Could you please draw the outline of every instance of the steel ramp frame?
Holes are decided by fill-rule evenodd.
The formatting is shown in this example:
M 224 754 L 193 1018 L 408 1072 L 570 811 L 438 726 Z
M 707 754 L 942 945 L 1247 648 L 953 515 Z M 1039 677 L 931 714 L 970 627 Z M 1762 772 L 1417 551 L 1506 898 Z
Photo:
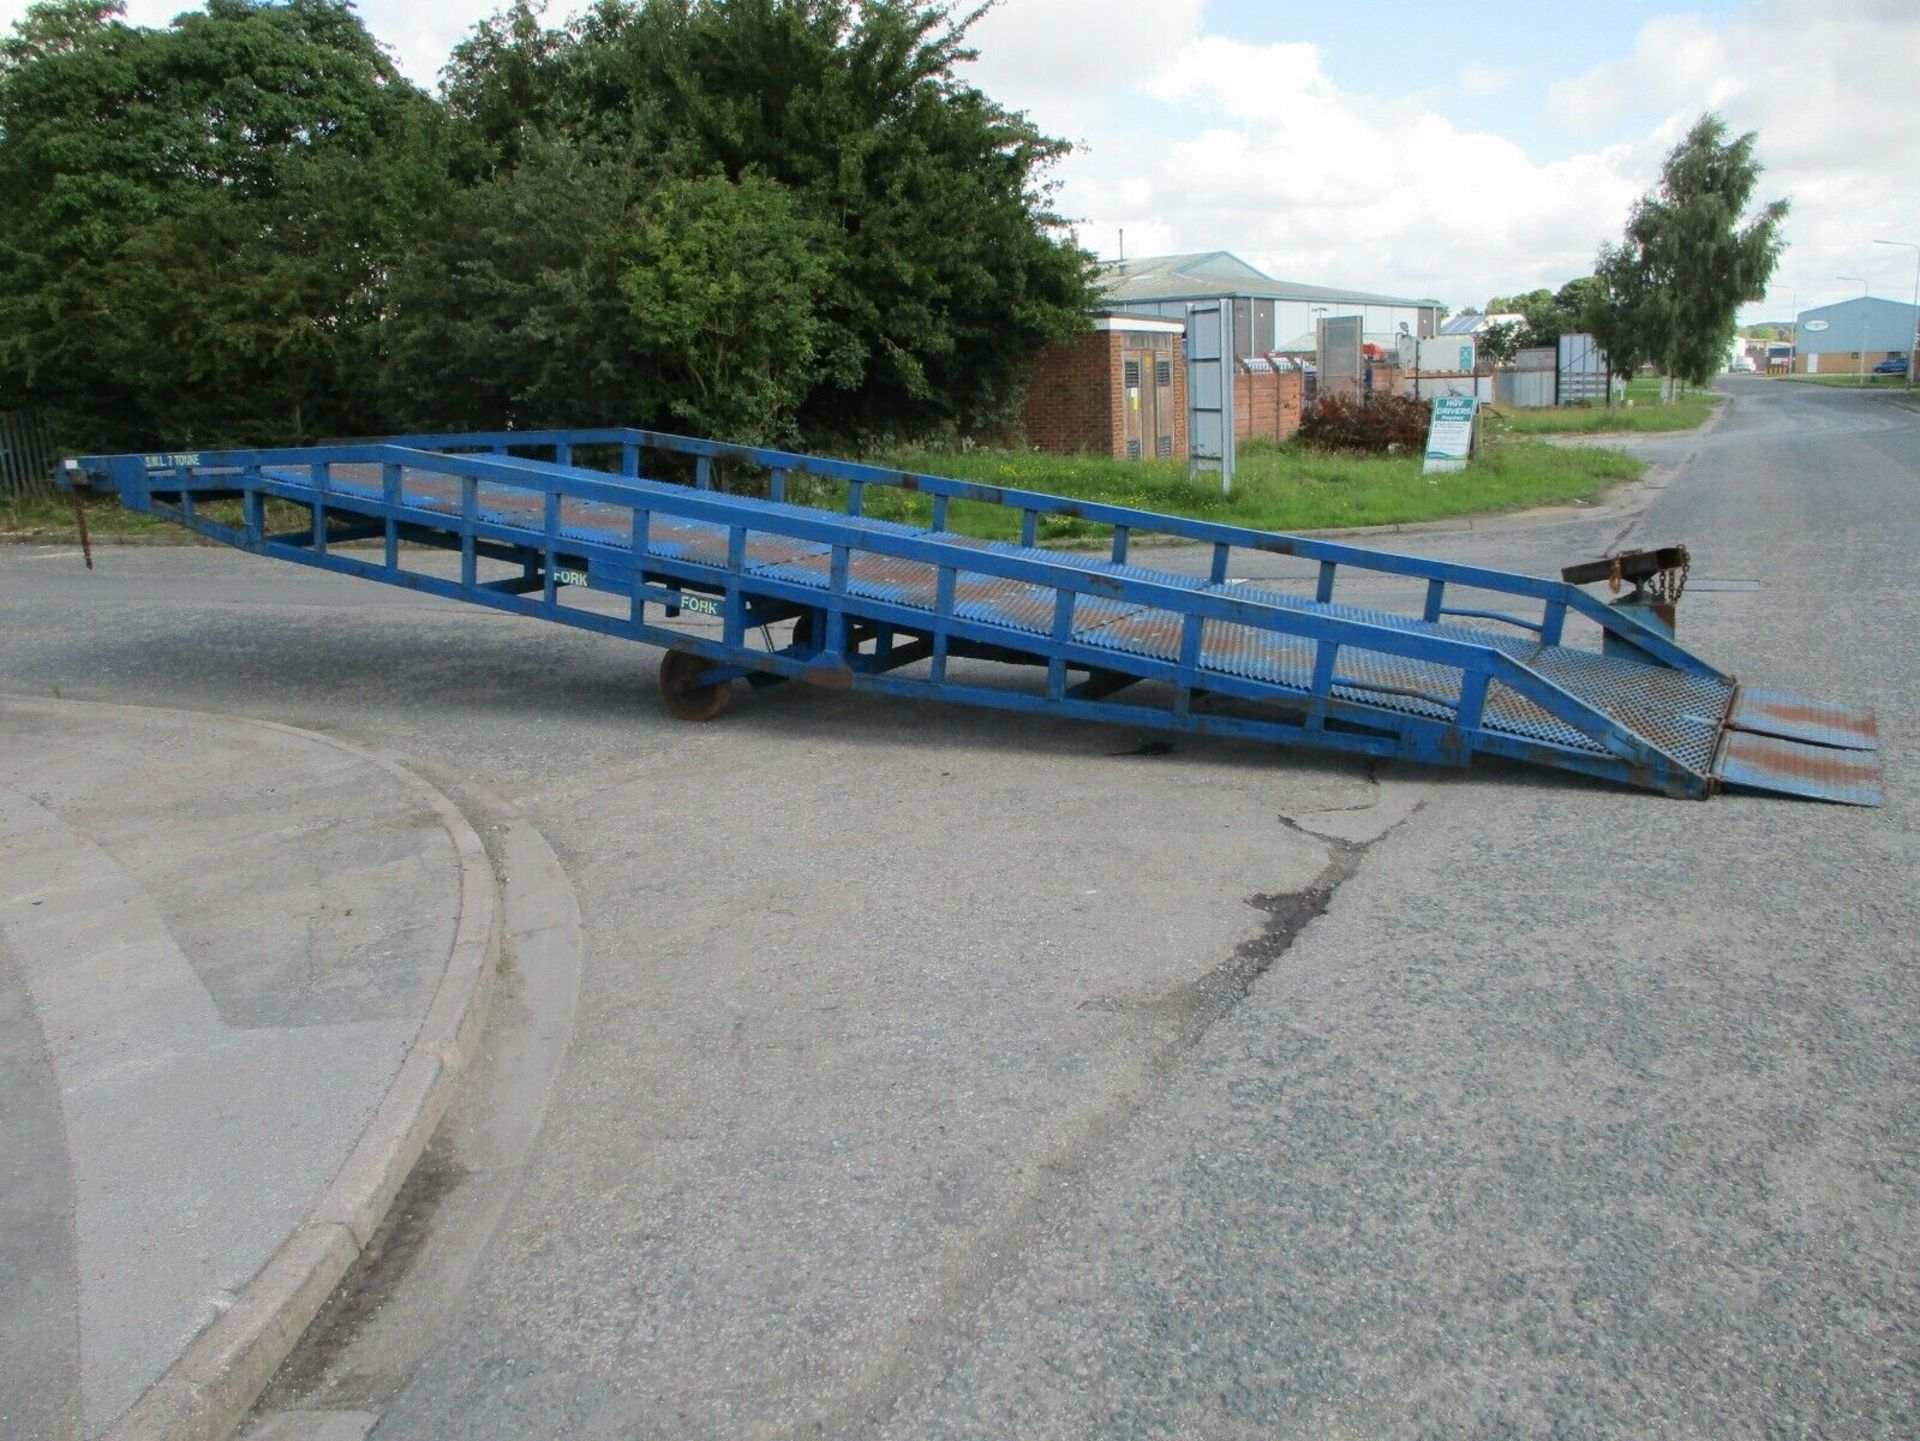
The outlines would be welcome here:
M 74 463 L 73 479 L 119 492 L 122 502 L 241 549 L 667 647 L 711 662 L 696 684 L 788 681 L 1457 765 L 1488 752 L 1688 797 L 1711 794 L 1736 683 L 1659 633 L 1563 582 L 761 448 L 626 429 L 457 435 L 295 449 L 91 458 Z M 1226 583 L 1235 547 L 1318 561 L 1315 601 Z M 1333 604 L 1336 576 L 1343 567 L 1426 581 L 1420 618 Z M 1687 712 L 1687 746 L 1578 692 L 1581 666 Z M 1129 539 L 1156 532 L 1212 546 L 1207 581 L 1129 565 Z M 1039 516 L 1068 515 L 1114 528 L 1108 559 L 1034 550 Z M 944 532 L 953 499 L 1008 505 L 1021 511 L 1021 547 Z M 1044 691 L 1007 689 L 950 676 L 947 661 L 962 656 L 1045 667 Z M 894 485 L 931 496 L 932 531 L 863 516 L 865 489 Z M 786 477 L 799 472 L 846 483 L 847 514 L 784 504 Z M 716 460 L 764 467 L 775 499 L 767 502 L 710 490 Z M 1645 662 L 1560 645 L 1569 612 L 1587 618 Z M 1499 593 L 1539 605 L 1539 616 L 1446 606 L 1448 586 Z M 403 542 L 460 552 L 457 579 L 402 568 Z M 648 451 L 693 457 L 695 486 L 644 479 L 639 470 Z M 311 527 L 276 536 L 264 524 L 268 496 L 308 508 Z M 576 584 L 628 600 L 625 616 L 565 604 L 562 592 Z M 571 463 L 588 446 L 619 454 L 620 475 Z M 667 623 L 691 611 L 720 619 L 720 637 Z M 205 514 L 208 499 L 240 498 L 239 526 Z M 805 632 L 779 647 L 762 628 L 804 616 Z M 1112 699 L 1142 681 L 1172 688 L 1170 698 Z M 335 549 L 351 540 L 382 540 L 379 560 Z M 519 565 L 520 574 L 480 580 L 481 559 Z M 507 447 L 550 449 L 552 460 L 511 454 Z M 1457 624 L 1493 620 L 1507 631 Z

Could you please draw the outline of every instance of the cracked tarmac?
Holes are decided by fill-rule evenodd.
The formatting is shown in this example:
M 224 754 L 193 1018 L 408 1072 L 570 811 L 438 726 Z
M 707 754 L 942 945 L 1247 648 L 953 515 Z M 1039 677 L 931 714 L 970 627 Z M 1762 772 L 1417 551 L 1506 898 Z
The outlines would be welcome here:
M 1917 669 L 1911 569 L 1918 423 L 1835 395 L 1752 393 L 1630 531 L 1629 544 L 1687 539 L 1702 573 L 1767 577 L 1763 591 L 1690 596 L 1681 634 L 1742 674 L 1879 707 L 1889 766 L 1885 812 L 1727 798 L 1696 806 L 1491 764 L 1466 775 L 1338 762 L 1214 740 L 1167 743 L 1099 728 L 796 691 L 748 698 L 714 726 L 676 726 L 658 715 L 648 651 L 212 551 L 108 556 L 99 574 L 0 565 L 0 662 L 10 686 L 208 706 L 330 727 L 400 750 L 452 793 L 477 776 L 537 822 L 567 863 L 586 924 L 579 1024 L 544 1126 L 495 1208 L 451 1209 L 433 1229 L 480 1231 L 471 1263 L 424 1302 L 402 1283 L 350 1346 L 280 1398 L 377 1425 L 375 1436 L 1259 1436 L 1912 1434 L 1920 1179 L 1914 1175 L 1916 851 L 1907 693 Z M 1602 551 L 1621 521 L 1600 516 L 1397 542 L 1432 555 L 1540 572 Z M 1310 584 L 1309 567 L 1262 556 L 1262 577 Z

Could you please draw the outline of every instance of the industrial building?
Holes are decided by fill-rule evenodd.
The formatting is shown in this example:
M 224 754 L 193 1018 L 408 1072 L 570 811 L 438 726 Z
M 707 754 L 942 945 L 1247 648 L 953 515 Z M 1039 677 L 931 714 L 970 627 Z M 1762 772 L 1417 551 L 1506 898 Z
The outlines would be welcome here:
M 1214 301 L 1232 305 L 1235 356 L 1243 358 L 1274 353 L 1302 332 L 1312 332 L 1322 316 L 1360 315 L 1367 340 L 1389 341 L 1402 334 L 1418 338 L 1436 334 L 1442 308 L 1437 302 L 1277 280 L 1229 252 L 1218 251 L 1105 262 L 1099 276 L 1105 310 L 1185 320 L 1189 305 Z
M 1803 374 L 1849 374 L 1871 370 L 1878 363 L 1895 356 L 1906 356 L 1912 351 L 1920 310 L 1915 305 L 1872 296 L 1862 296 L 1803 311 L 1796 318 L 1796 350 L 1792 369 Z
M 1232 408 L 1235 437 L 1284 440 L 1297 429 L 1304 400 L 1305 372 L 1281 353 L 1301 330 L 1311 337 L 1317 321 L 1332 317 L 1360 316 L 1371 355 L 1411 348 L 1411 339 L 1434 336 L 1442 307 L 1433 302 L 1275 280 L 1227 251 L 1108 262 L 1100 270 L 1104 305 L 1086 333 L 1050 347 L 1036 358 L 1029 372 L 1021 430 L 1026 443 L 1044 452 L 1105 454 L 1119 458 L 1187 458 L 1189 451 L 1186 356 L 1190 307 L 1217 303 L 1233 320 Z

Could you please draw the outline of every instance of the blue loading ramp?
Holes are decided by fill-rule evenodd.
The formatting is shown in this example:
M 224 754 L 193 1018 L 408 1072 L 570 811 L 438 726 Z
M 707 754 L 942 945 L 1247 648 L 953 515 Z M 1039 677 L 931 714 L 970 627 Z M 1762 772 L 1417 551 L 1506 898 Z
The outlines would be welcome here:
M 1485 753 L 1695 798 L 1729 787 L 1864 805 L 1882 803 L 1872 713 L 1738 683 L 1629 611 L 1559 581 L 841 461 L 629 429 L 426 436 L 281 450 L 90 457 L 65 463 L 63 480 L 244 550 L 663 646 L 662 697 L 677 716 L 707 720 L 723 708 L 737 679 L 762 688 L 788 681 L 1457 766 Z M 1312 563 L 1310 595 L 1231 576 L 1235 551 L 1289 555 Z M 1019 516 L 1020 543 L 979 540 L 947 531 L 948 510 L 960 502 L 1005 506 Z M 1205 578 L 1137 564 L 1129 548 L 1144 535 L 1206 546 Z M 1039 548 L 1049 517 L 1073 517 L 1111 535 L 1105 556 Z M 883 486 L 927 496 L 931 525 L 912 526 L 863 513 Z M 1405 610 L 1342 603 L 1341 581 L 1394 582 L 1419 598 Z M 413 568 L 418 546 L 458 552 L 458 575 Z M 268 499 L 293 503 L 304 523 L 288 532 L 269 529 Z M 750 477 L 768 499 L 726 493 L 715 481 Z M 954 660 L 999 662 L 1023 684 Z M 789 494 L 831 498 L 834 510 L 790 502 Z

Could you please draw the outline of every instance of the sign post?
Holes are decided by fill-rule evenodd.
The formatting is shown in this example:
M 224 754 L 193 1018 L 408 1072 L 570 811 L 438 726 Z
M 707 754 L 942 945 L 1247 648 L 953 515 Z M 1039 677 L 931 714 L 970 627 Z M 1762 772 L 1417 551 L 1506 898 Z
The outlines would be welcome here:
M 1478 400 L 1472 395 L 1442 395 L 1434 398 L 1426 452 L 1422 473 L 1428 475 L 1458 472 L 1465 468 L 1473 446 Z

